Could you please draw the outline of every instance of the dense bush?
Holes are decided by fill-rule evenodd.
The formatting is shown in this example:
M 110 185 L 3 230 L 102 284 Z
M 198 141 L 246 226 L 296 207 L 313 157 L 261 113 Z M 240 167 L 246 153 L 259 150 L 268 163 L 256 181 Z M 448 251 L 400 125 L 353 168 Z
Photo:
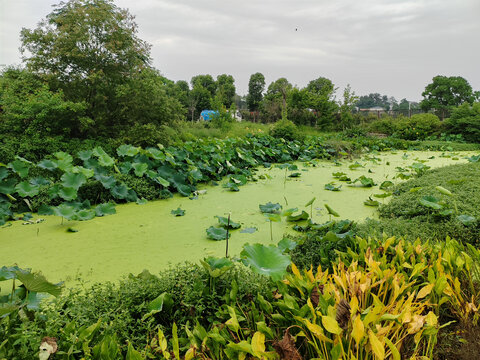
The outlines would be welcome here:
M 289 141 L 298 140 L 301 136 L 295 124 L 291 121 L 286 119 L 282 119 L 281 121 L 276 122 L 273 126 L 270 131 L 270 135 L 276 138 L 282 138 Z
M 452 111 L 450 118 L 446 120 L 445 125 L 447 132 L 454 134 L 461 134 L 467 141 L 479 143 L 480 141 L 480 102 L 477 102 L 472 105 L 465 103 Z
M 407 140 L 422 140 L 430 136 L 435 135 L 440 133 L 442 129 L 442 124 L 438 117 L 432 114 L 426 113 L 424 114 L 415 114 L 409 118 L 405 117 L 391 118 L 393 117 L 386 116 L 363 125 L 364 128 L 371 132 L 395 136 L 395 137 Z

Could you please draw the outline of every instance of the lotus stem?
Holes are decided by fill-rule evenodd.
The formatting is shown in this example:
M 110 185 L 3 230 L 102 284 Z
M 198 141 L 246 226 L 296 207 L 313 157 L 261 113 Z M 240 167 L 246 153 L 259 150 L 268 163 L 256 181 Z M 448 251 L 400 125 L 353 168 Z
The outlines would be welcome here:
M 228 258 L 228 249 L 229 235 L 230 219 L 231 213 L 229 213 L 228 216 L 227 224 L 226 241 L 226 253 L 225 257 Z

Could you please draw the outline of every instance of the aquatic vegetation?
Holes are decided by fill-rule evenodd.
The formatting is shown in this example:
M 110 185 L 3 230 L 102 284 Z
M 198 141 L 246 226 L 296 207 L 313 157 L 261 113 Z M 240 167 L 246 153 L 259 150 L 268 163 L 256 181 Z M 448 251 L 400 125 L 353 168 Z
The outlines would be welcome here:
M 176 210 L 171 210 L 171 214 L 177 217 L 181 216 L 185 216 L 185 212 L 187 211 L 181 209 L 179 206 Z
M 376 184 L 373 179 L 369 177 L 365 177 L 364 174 L 353 181 L 352 184 L 354 184 L 358 182 L 360 182 L 360 185 L 364 187 L 372 187 L 376 185 Z
M 211 226 L 207 229 L 206 230 L 207 236 L 209 239 L 218 241 L 222 240 L 226 240 L 229 235 L 227 231 L 227 230 L 222 227 L 217 227 Z
M 265 214 L 271 213 L 274 214 L 278 214 L 282 208 L 282 206 L 278 203 L 273 203 L 269 202 L 266 204 L 260 204 L 259 207 L 261 212 Z
M 324 188 L 325 190 L 334 191 L 340 191 L 340 190 L 342 186 L 343 185 L 335 186 L 334 183 L 327 183 L 329 184 L 325 184 Z

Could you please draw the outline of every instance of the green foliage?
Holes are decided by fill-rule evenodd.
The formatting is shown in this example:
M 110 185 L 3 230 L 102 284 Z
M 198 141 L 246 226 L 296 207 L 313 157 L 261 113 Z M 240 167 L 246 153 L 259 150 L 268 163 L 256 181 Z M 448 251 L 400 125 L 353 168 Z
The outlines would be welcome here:
M 447 119 L 445 123 L 446 131 L 453 134 L 461 134 L 463 138 L 468 141 L 477 143 L 480 142 L 480 102 L 476 102 L 472 105 L 465 103 L 453 110 L 449 119 Z
M 301 139 L 301 136 L 295 124 L 289 120 L 283 119 L 280 121 L 276 122 L 273 126 L 270 131 L 270 135 L 277 138 L 282 138 L 288 141 Z
M 251 111 L 258 111 L 260 104 L 263 99 L 263 94 L 265 87 L 265 77 L 260 73 L 255 73 L 250 76 L 248 88 L 247 103 L 248 109 Z
M 405 117 L 401 117 L 395 118 L 387 116 L 369 123 L 363 126 L 370 132 L 384 134 L 407 140 L 422 140 L 440 134 L 443 129 L 442 123 L 437 116 L 433 114 L 426 113 L 424 114 L 417 114 L 413 115 L 409 118 Z

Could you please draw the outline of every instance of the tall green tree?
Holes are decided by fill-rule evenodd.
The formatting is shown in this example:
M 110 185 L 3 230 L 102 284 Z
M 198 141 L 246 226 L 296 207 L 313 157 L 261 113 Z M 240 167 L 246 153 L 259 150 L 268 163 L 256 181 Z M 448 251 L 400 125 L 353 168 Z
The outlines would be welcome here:
M 235 81 L 232 75 L 223 74 L 218 76 L 217 77 L 217 93 L 222 103 L 226 108 L 230 108 L 234 100 L 236 90 L 234 82 Z
M 207 74 L 205 75 L 199 75 L 192 77 L 191 82 L 192 88 L 199 87 L 201 87 L 205 88 L 210 94 L 211 99 L 215 96 L 217 89 L 217 84 L 213 77 L 211 75 Z
M 275 101 L 281 100 L 282 118 L 287 117 L 287 98 L 289 94 L 293 87 L 291 83 L 290 84 L 286 78 L 280 78 L 270 84 L 267 90 L 266 98 L 271 101 Z
M 431 83 L 426 86 L 425 91 L 421 94 L 424 98 L 420 104 L 421 108 L 426 111 L 433 109 L 437 111 L 442 119 L 443 119 L 450 110 L 464 103 L 472 104 L 478 96 L 478 92 L 474 92 L 467 80 L 459 76 L 453 76 L 449 77 L 437 75 L 433 78 Z
M 115 94 L 117 86 L 123 85 L 139 72 L 149 67 L 150 58 L 149 45 L 137 37 L 137 25 L 128 11 L 117 7 L 112 0 L 71 0 L 54 6 L 54 10 L 33 30 L 22 28 L 21 35 L 23 59 L 28 69 L 45 77 L 48 81 L 52 90 L 61 89 L 69 101 L 84 101 L 87 105 L 87 114 L 95 123 L 96 127 L 107 127 L 115 124 L 116 119 L 110 116 L 118 107 Z
M 338 107 L 335 101 L 335 93 L 336 89 L 331 80 L 323 77 L 320 77 L 309 82 L 306 88 L 309 95 L 309 108 L 314 111 L 322 126 L 328 126 L 333 124 Z
M 263 93 L 265 89 L 265 78 L 263 74 L 258 72 L 251 75 L 249 80 L 248 89 L 247 102 L 247 106 L 250 111 L 258 111 L 261 103 L 263 99 Z

